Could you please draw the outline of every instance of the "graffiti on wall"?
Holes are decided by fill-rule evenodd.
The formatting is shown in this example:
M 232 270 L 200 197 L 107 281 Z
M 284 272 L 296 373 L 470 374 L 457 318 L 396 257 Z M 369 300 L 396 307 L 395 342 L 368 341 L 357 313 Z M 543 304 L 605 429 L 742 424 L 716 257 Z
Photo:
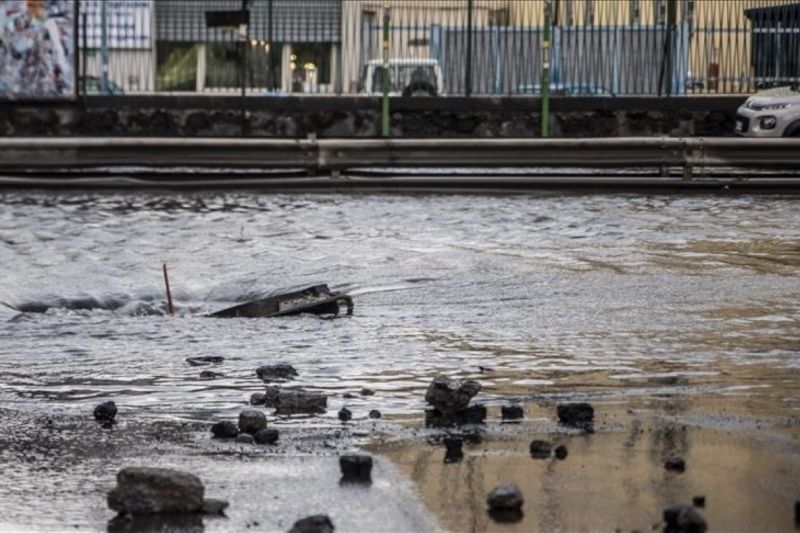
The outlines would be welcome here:
M 38 98 L 68 98 L 74 96 L 75 82 L 74 61 L 75 57 L 74 40 L 74 0 L 0 0 L 0 98 L 9 99 Z

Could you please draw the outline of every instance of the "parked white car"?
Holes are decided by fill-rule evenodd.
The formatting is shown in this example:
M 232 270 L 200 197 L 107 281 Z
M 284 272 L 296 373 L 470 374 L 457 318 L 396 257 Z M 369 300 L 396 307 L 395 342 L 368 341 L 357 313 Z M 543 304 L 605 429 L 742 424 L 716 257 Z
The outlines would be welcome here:
M 800 137 L 800 92 L 794 90 L 790 87 L 780 87 L 759 92 L 749 98 L 737 111 L 735 130 L 737 135 L 750 137 Z
M 443 78 L 441 68 L 436 59 L 397 58 L 389 60 L 389 96 L 440 96 L 444 94 Z M 373 59 L 368 61 L 364 68 L 361 83 L 361 93 L 374 96 L 382 95 L 383 71 L 383 61 L 379 59 Z

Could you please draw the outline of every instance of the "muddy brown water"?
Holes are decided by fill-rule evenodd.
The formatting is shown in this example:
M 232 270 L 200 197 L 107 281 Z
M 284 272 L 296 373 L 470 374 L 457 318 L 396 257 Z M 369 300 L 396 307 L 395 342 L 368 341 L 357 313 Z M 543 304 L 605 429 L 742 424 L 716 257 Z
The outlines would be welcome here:
M 705 492 L 709 524 L 735 529 L 791 530 L 791 505 L 798 495 L 799 328 L 800 218 L 796 198 L 778 196 L 692 197 L 627 195 L 411 196 L 207 194 L 184 195 L 3 193 L 0 197 L 0 321 L 0 413 L 6 433 L 0 448 L 0 525 L 9 530 L 102 529 L 111 516 L 102 499 L 120 465 L 139 462 L 187 468 L 202 475 L 212 496 L 231 499 L 229 519 L 204 521 L 207 530 L 284 530 L 302 515 L 328 511 L 341 530 L 544 530 L 647 529 L 659 521 L 661 508 Z M 272 421 L 287 434 L 283 447 L 259 452 L 207 442 L 208 421 L 235 417 L 251 393 L 263 389 L 253 373 L 257 365 L 283 361 L 293 364 L 300 374 L 295 384 L 331 394 L 326 416 Z M 468 447 L 464 463 L 446 466 L 419 427 L 425 386 L 436 373 L 479 379 L 485 387 L 479 397 L 495 415 L 500 403 L 513 399 L 525 402 L 529 420 L 513 429 L 500 425 L 493 413 L 483 445 Z M 266 320 L 212 320 L 203 314 L 276 291 L 322 282 L 355 296 L 355 316 L 334 320 L 300 317 Z M 336 485 L 336 454 L 362 444 L 382 455 L 379 480 L 369 492 L 353 493 Z M 524 523 L 500 526 L 490 521 L 481 503 L 491 484 L 516 480 L 527 496 Z M 554 404 L 564 399 L 586 399 L 598 405 L 599 431 L 589 438 L 565 433 L 553 423 Z M 663 473 L 664 428 L 674 426 L 687 458 L 688 470 L 678 477 Z M 527 444 L 537 435 L 567 443 L 571 453 L 565 462 L 536 462 L 526 455 Z M 110 398 L 119 404 L 121 424 L 105 434 L 85 420 L 94 405 Z M 220 379 L 205 382 L 186 357 L 224 355 Z M 160 263 L 169 263 L 178 316 L 165 318 Z M 345 404 L 353 411 L 356 423 L 342 430 L 335 413 Z M 380 409 L 389 422 L 368 422 L 368 410 Z M 364 386 L 376 390 L 374 397 L 357 395 Z

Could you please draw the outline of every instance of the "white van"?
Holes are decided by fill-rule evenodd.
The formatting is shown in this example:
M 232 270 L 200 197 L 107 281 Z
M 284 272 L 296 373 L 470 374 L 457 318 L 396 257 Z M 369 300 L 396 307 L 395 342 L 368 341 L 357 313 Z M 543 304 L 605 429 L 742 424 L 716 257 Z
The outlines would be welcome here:
M 443 78 L 440 66 L 436 59 L 422 59 L 406 58 L 406 59 L 389 59 L 389 96 L 440 96 L 444 94 Z M 373 96 L 382 95 L 383 79 L 383 61 L 379 59 L 368 60 L 363 70 L 360 93 Z

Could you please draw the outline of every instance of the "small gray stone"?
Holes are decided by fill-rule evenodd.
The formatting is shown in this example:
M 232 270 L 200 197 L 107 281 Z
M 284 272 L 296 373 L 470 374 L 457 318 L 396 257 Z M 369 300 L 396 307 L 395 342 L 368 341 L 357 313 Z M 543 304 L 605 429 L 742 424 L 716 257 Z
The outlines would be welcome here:
M 278 414 L 290 414 L 305 413 L 309 414 L 325 412 L 327 408 L 327 396 L 320 393 L 310 392 L 299 390 L 281 390 L 278 396 L 276 404 Z
M 115 511 L 133 515 L 159 513 L 188 513 L 200 511 L 203 507 L 204 487 L 199 478 L 193 474 L 164 468 L 140 467 L 126 467 L 117 473 L 117 485 L 107 494 L 108 507 Z
M 254 441 L 254 436 L 248 433 L 240 433 L 235 437 L 235 442 L 243 444 L 252 444 L 256 441 Z
M 288 532 L 291 533 L 334 533 L 335 528 L 330 518 L 326 515 L 313 515 L 297 521 Z
M 461 411 L 467 408 L 471 399 L 480 391 L 481 385 L 476 381 L 471 380 L 463 382 L 458 381 L 445 376 L 436 376 L 426 391 L 425 399 L 428 403 L 444 414 Z
M 524 500 L 521 492 L 518 486 L 514 484 L 507 484 L 498 486 L 490 492 L 487 498 L 487 504 L 490 510 L 494 511 L 505 510 L 517 511 L 522 507 Z
M 258 444 L 273 444 L 278 441 L 279 435 L 278 430 L 274 429 L 262 429 L 254 435 L 255 442 Z
M 267 419 L 264 413 L 255 409 L 244 409 L 239 416 L 239 423 L 238 423 L 240 431 L 247 433 L 254 434 L 258 432 L 258 431 L 267 427 Z
M 224 514 L 225 509 L 229 506 L 229 502 L 225 500 L 217 499 L 204 499 L 202 509 L 203 513 L 213 515 L 220 515 Z
M 379 410 L 372 409 L 374 410 L 370 410 L 368 416 L 372 419 L 379 419 L 383 416 Z
M 256 369 L 257 376 L 264 381 L 281 381 L 294 379 L 298 374 L 294 367 L 286 363 L 277 363 L 279 364 L 264 365 Z
M 264 405 L 266 401 L 266 394 L 264 393 L 252 393 L 250 399 L 250 404 L 253 405 Z
M 212 425 L 211 430 L 212 434 L 214 438 L 225 439 L 234 438 L 238 435 L 239 431 L 237 425 L 230 421 L 220 421 Z

